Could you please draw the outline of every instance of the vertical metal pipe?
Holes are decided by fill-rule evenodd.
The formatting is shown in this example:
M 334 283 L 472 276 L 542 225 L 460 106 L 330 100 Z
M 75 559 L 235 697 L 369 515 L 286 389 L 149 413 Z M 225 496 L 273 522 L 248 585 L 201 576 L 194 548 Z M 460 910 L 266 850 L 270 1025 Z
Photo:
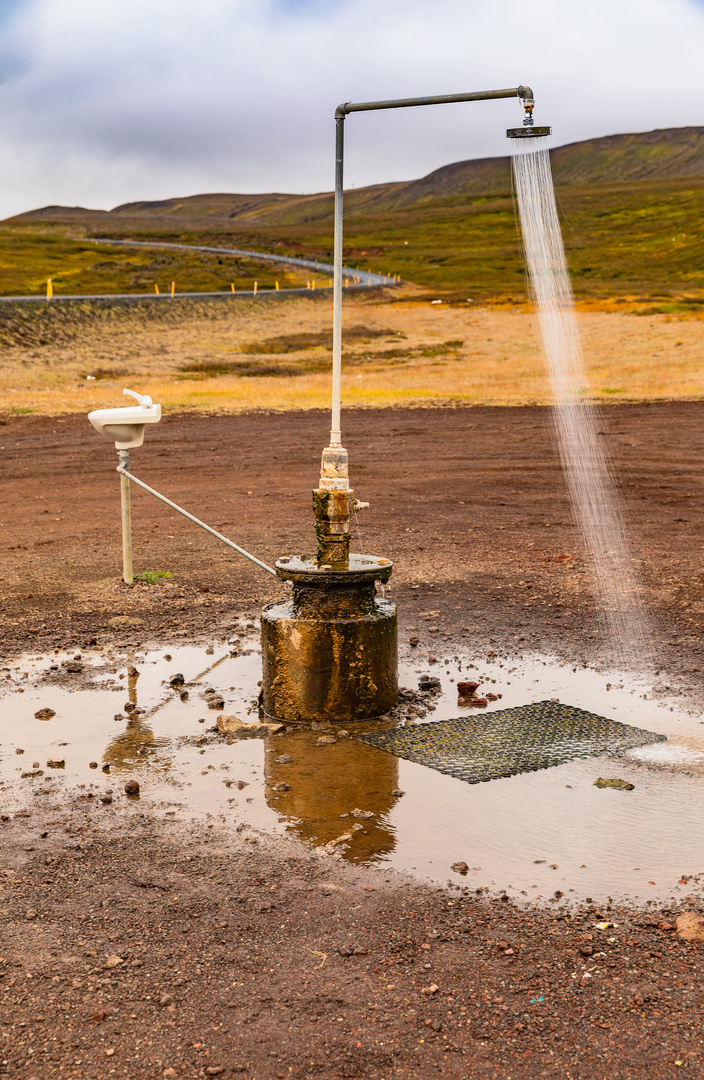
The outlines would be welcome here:
M 121 513 L 122 535 L 123 567 L 123 581 L 129 585 L 133 584 L 133 567 L 131 521 L 131 501 L 130 480 L 122 473 L 120 477 L 121 487 Z M 120 467 L 128 471 L 130 467 L 130 455 L 129 450 L 118 450 Z
M 342 343 L 343 229 L 343 186 L 344 164 L 344 117 L 336 116 L 335 189 L 334 220 L 333 333 L 332 400 L 330 446 L 341 446 L 341 377 Z

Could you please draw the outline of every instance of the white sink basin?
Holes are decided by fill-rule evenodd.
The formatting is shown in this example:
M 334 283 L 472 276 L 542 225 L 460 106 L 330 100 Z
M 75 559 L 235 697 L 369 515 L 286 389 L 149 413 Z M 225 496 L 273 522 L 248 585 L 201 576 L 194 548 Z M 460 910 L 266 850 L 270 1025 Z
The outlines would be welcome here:
M 96 410 L 89 413 L 88 418 L 93 427 L 106 438 L 113 441 L 119 451 L 138 447 L 143 444 L 145 424 L 158 422 L 161 417 L 161 404 L 151 404 L 147 406 L 140 405 L 128 407 Z

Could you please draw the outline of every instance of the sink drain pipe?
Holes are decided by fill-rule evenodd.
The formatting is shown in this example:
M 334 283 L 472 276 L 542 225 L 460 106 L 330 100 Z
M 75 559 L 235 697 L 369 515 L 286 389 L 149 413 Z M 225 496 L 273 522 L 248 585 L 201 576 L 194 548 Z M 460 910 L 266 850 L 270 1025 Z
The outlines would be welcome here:
M 129 555 L 129 582 L 132 582 L 131 508 L 129 484 L 133 483 L 165 504 L 253 563 L 273 576 L 278 577 L 275 570 L 235 543 L 136 477 L 130 470 L 129 450 L 120 450 L 119 454 L 120 460 L 117 470 L 121 477 L 121 485 L 123 485 L 122 500 L 123 557 L 125 576 L 127 582 L 127 559 Z

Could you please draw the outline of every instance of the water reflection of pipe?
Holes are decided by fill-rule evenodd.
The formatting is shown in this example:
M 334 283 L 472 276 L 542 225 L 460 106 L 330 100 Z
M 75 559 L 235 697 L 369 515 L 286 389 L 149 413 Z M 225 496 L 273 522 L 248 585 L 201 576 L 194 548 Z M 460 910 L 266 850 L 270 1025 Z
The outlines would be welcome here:
M 352 862 L 373 861 L 395 848 L 395 831 L 386 818 L 397 799 L 390 793 L 398 787 L 398 759 L 367 746 L 353 737 L 340 740 L 334 745 L 317 746 L 318 732 L 298 731 L 269 741 L 265 758 L 265 793 L 267 804 L 281 816 L 290 819 L 291 829 L 306 842 L 333 846 L 335 840 L 348 833 L 352 836 L 334 848 Z M 372 818 L 353 817 L 354 809 L 373 812 Z M 277 792 L 274 786 L 280 783 L 290 784 L 290 791 Z M 290 754 L 291 763 L 281 763 L 276 759 Z

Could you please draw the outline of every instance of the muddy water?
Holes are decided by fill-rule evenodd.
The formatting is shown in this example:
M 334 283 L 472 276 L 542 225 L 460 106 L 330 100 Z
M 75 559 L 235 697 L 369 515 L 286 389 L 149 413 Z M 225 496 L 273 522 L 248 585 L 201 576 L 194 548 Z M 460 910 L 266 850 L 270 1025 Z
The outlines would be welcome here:
M 398 758 L 331 729 L 290 730 L 274 736 L 226 740 L 210 731 L 220 710 L 210 709 L 204 694 L 209 687 L 223 694 L 225 712 L 256 721 L 260 656 L 254 647 L 236 651 L 221 643 L 210 649 L 180 646 L 152 652 L 121 651 L 83 656 L 82 674 L 61 674 L 66 654 L 26 658 L 0 672 L 0 809 L 7 814 L 36 805 L 60 807 L 63 797 L 94 796 L 92 818 L 108 822 L 118 809 L 186 819 L 207 814 L 235 828 L 294 834 L 311 846 L 359 863 L 387 865 L 438 881 L 547 901 L 559 891 L 568 899 L 623 897 L 656 899 L 698 891 L 696 877 L 704 871 L 704 719 L 679 707 L 668 687 L 648 687 L 615 673 L 566 666 L 542 656 L 474 665 L 460 656 L 429 670 L 443 681 L 435 710 L 410 722 L 429 722 L 462 715 L 454 683 L 461 677 L 479 679 L 483 689 L 503 695 L 487 711 L 552 698 L 666 735 L 669 741 L 621 754 L 590 759 L 474 786 Z M 401 664 L 401 685 L 413 688 L 428 669 L 409 660 Z M 631 792 L 593 787 L 598 776 L 623 778 L 636 786 Z M 138 801 L 125 798 L 124 783 L 138 778 L 142 790 Z M 450 865 L 461 860 L 471 867 L 465 877 L 452 873 Z M 187 685 L 174 691 L 168 682 L 178 671 Z M 36 719 L 34 713 L 49 706 L 56 714 L 48 720 Z M 319 744 L 320 738 L 333 732 L 337 742 Z M 144 711 L 125 715 L 127 702 Z M 49 759 L 64 760 L 64 766 L 49 767 Z M 99 801 L 111 792 L 112 804 Z M 128 676 L 133 664 L 140 676 Z

